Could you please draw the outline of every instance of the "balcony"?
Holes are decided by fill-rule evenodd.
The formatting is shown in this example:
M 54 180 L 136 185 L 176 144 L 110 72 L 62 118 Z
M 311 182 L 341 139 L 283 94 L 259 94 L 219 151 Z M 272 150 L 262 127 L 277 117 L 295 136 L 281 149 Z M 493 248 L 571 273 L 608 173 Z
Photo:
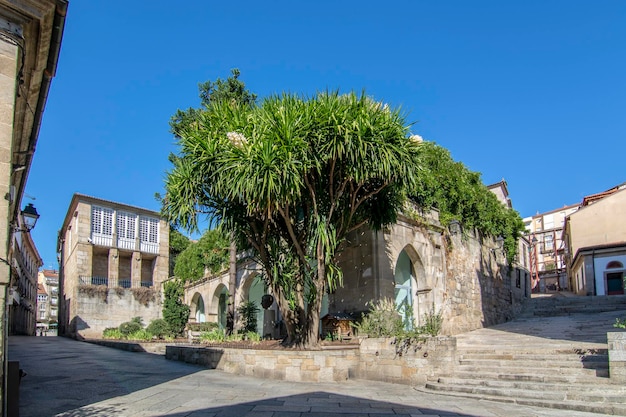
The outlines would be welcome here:
M 124 288 L 131 288 L 131 279 L 118 279 L 118 286 Z
M 79 276 L 79 284 L 86 285 L 103 285 L 108 286 L 108 277 L 90 276 L 92 277 L 86 276 Z
M 131 238 L 114 238 L 114 235 L 107 235 L 92 233 L 91 236 L 91 243 L 98 246 L 113 247 L 124 250 L 135 251 L 137 247 L 137 239 Z M 139 243 L 139 250 L 144 253 L 159 254 L 159 244 L 157 243 L 149 242 L 141 240 Z M 115 241 L 116 245 L 113 244 Z

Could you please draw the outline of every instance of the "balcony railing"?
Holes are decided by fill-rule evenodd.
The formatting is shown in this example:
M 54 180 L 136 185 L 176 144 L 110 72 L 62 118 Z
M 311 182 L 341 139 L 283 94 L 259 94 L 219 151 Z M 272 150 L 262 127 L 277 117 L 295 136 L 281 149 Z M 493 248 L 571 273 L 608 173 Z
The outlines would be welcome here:
M 150 281 L 142 281 L 141 283 L 141 287 L 146 287 L 148 288 L 153 286 L 153 283 Z
M 152 243 L 141 241 L 140 244 L 140 250 L 143 252 L 158 254 L 159 252 L 159 245 L 156 243 Z
M 124 288 L 131 288 L 131 279 L 118 279 L 118 286 Z
M 119 249 L 135 250 L 135 244 L 136 240 L 135 239 L 123 238 L 118 238 L 117 241 L 117 245 Z
M 90 276 L 92 277 L 86 276 L 80 276 L 79 279 L 79 283 L 85 285 L 103 285 L 108 286 L 108 277 Z

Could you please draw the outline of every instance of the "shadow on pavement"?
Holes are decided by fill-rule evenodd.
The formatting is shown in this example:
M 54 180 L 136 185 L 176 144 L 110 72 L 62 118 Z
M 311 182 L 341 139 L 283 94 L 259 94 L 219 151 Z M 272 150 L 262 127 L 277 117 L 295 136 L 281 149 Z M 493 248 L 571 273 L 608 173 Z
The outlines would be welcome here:
M 9 361 L 20 361 L 20 367 L 27 374 L 20 382 L 20 417 L 35 417 L 50 416 L 116 397 L 121 396 L 204 370 L 199 366 L 175 364 L 160 356 L 143 353 L 133 353 L 104 347 L 59 337 L 9 336 L 8 353 Z
M 269 416 L 292 417 L 313 417 L 332 416 L 351 417 L 382 416 L 409 417 L 417 415 L 472 417 L 468 414 L 463 414 L 448 410 L 441 410 L 366 399 L 320 391 L 267 399 L 231 405 L 195 409 L 189 408 L 177 410 L 164 414 L 154 413 L 140 413 L 146 416 L 173 417 L 260 417 Z M 58 417 L 101 417 L 115 415 L 132 415 L 130 414 L 110 414 L 114 412 L 121 412 L 105 405 L 99 408 L 95 406 L 64 413 Z

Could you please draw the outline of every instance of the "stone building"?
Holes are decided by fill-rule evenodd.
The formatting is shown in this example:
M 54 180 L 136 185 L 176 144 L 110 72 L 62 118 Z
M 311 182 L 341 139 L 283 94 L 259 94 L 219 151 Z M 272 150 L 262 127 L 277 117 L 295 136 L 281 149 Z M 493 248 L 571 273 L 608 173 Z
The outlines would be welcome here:
M 59 333 L 78 338 L 100 336 L 105 328 L 114 327 L 135 317 L 142 317 L 145 324 L 161 316 L 161 284 L 168 278 L 169 248 L 169 225 L 158 213 L 150 210 L 79 194 L 74 194 L 59 234 L 58 248 L 60 259 L 59 277 L 61 298 L 59 302 Z
M 45 296 L 45 301 L 41 303 L 38 295 L 38 319 L 37 317 L 38 326 L 43 327 L 47 329 L 56 329 L 58 322 L 58 311 L 59 289 L 59 279 L 58 272 L 55 270 L 45 269 L 38 272 L 38 285 L 41 285 L 42 292 Z M 39 313 L 45 312 L 44 317 Z
M 30 230 L 20 216 L 17 223 L 13 228 L 13 234 L 10 254 L 11 270 L 8 305 L 8 312 L 9 334 L 34 335 L 36 330 L 37 314 L 37 274 L 39 268 L 43 263 L 30 234 Z
M 585 197 L 579 210 L 567 216 L 563 234 L 568 274 L 572 291 L 582 295 L 607 295 L 624 294 L 626 270 L 626 183 L 605 192 Z
M 444 319 L 443 334 L 454 334 L 510 320 L 518 314 L 524 301 L 530 296 L 530 274 L 521 263 L 509 268 L 502 248 L 495 239 L 483 237 L 472 231 L 464 231 L 459 224 L 450 231 L 440 225 L 437 211 L 421 211 L 416 208 L 400 215 L 396 223 L 379 232 L 363 229 L 351 234 L 340 252 L 338 263 L 344 274 L 343 285 L 323 298 L 321 317 L 327 314 L 357 317 L 369 309 L 370 302 L 385 299 L 392 299 L 407 325 L 422 325 L 426 314 L 441 313 Z M 185 302 L 191 306 L 191 322 L 216 322 L 225 327 L 227 307 L 229 274 L 225 271 L 187 285 L 185 289 Z M 235 295 L 235 307 L 246 301 L 253 301 L 259 306 L 267 292 L 259 266 L 243 256 L 238 262 Z M 280 335 L 280 313 L 273 302 L 267 309 L 261 309 L 257 318 L 257 332 L 263 336 L 276 337 Z
M 0 242 L 4 243 L 0 251 L 0 388 L 2 410 L 6 409 L 5 371 L 7 367 L 6 351 L 8 331 L 6 315 L 11 274 L 11 262 L 13 225 L 17 223 L 26 182 L 38 139 L 39 130 L 51 82 L 55 74 L 64 27 L 65 17 L 68 4 L 67 0 L 36 0 L 24 1 L 0 0 L 0 104 L 0 196 L 0 213 Z
M 36 317 L 36 321 L 37 331 L 40 331 L 42 329 L 47 329 L 48 325 L 47 320 L 48 322 L 49 312 L 50 306 L 49 297 L 45 289 L 41 283 L 37 283 Z

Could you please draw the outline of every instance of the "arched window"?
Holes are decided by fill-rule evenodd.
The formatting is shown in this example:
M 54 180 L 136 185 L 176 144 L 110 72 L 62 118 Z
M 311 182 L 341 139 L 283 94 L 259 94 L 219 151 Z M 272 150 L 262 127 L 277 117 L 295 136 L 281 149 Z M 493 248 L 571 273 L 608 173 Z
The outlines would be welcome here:
M 204 302 L 202 296 L 199 296 L 197 301 L 195 318 L 197 323 L 202 323 L 206 321 L 205 310 Z
M 395 285 L 395 293 L 394 291 L 396 309 L 401 315 L 405 329 L 408 330 L 412 329 L 413 325 L 413 317 L 412 282 L 414 279 L 415 275 L 412 263 L 409 257 L 405 251 L 402 251 L 398 258 L 394 277 Z
M 611 261 L 607 264 L 606 269 L 623 269 L 623 265 L 621 262 L 617 261 Z

